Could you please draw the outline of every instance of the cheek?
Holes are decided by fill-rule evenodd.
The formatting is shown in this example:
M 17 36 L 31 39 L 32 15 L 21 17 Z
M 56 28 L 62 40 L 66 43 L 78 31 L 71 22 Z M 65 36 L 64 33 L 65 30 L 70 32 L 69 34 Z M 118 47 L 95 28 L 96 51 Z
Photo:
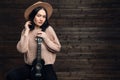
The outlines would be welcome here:
M 43 21 L 44 22 L 47 20 L 44 18 Z
M 33 20 L 35 24 L 36 24 L 38 20 L 35 18 L 33 19 L 35 20 Z

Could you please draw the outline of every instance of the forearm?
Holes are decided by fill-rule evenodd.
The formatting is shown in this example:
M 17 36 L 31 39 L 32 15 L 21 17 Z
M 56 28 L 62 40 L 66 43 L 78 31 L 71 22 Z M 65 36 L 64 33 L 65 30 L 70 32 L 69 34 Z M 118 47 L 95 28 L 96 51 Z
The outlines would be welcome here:
M 26 53 L 28 50 L 28 37 L 29 39 L 28 35 L 29 31 L 25 31 L 21 36 L 21 38 L 17 45 L 17 50 L 22 53 Z
M 52 41 L 48 38 L 44 39 L 44 40 L 49 50 L 53 52 L 59 52 L 61 48 L 61 46 L 59 42 L 55 43 L 57 42 Z

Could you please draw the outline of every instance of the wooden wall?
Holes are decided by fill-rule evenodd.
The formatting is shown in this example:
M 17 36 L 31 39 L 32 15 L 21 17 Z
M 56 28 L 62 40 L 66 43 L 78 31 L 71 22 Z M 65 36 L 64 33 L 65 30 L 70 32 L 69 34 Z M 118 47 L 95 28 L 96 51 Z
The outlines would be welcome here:
M 120 80 L 120 1 L 118 0 L 41 0 L 48 2 L 52 4 L 54 9 L 54 12 L 50 20 L 51 25 L 53 26 L 59 38 L 62 45 L 62 49 L 61 52 L 57 53 L 57 58 L 54 67 L 58 76 L 58 80 Z M 23 55 L 19 53 L 16 49 L 16 44 L 20 37 L 20 33 L 22 29 L 25 22 L 23 15 L 25 9 L 30 5 L 39 0 L 1 0 L 0 3 L 0 80 L 4 80 L 4 77 L 7 71 L 11 69 L 21 65 L 24 63 L 23 59 Z

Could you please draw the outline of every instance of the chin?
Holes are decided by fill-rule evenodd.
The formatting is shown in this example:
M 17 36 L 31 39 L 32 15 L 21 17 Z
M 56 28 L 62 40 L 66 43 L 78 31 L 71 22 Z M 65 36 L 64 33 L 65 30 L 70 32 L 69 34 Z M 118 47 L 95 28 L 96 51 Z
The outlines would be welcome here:
M 38 26 L 39 27 L 43 25 L 41 24 L 40 24 L 36 26 Z
M 38 26 L 42 26 L 44 24 L 38 24 Z

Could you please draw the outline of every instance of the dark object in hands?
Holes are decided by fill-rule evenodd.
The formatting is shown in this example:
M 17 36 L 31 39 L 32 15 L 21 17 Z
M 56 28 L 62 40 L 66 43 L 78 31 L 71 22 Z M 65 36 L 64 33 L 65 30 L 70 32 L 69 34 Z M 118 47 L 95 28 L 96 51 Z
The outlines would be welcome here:
M 42 80 L 42 72 L 41 74 L 42 65 L 44 65 L 44 62 L 41 58 L 41 44 L 43 39 L 41 37 L 37 37 L 36 39 L 37 45 L 37 55 L 35 60 L 33 61 L 31 73 L 32 75 L 31 76 L 33 80 Z

